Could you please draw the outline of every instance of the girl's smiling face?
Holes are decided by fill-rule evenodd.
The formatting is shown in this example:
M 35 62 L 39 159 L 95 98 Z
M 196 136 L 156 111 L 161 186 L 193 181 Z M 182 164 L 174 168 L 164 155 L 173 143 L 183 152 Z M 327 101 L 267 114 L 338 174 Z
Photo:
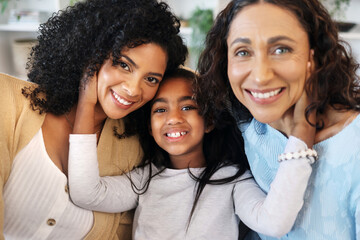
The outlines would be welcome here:
M 127 48 L 122 51 L 121 58 L 117 60 L 118 64 L 114 65 L 112 58 L 106 60 L 102 66 L 98 74 L 98 93 L 99 111 L 103 111 L 106 116 L 113 119 L 120 119 L 142 106 L 154 97 L 165 72 L 167 64 L 167 54 L 165 50 L 158 45 L 153 43 L 143 44 L 134 48 Z
M 265 123 L 273 123 L 281 119 L 284 115 L 299 99 L 303 92 L 306 79 L 310 76 L 310 66 L 312 57 L 307 34 L 298 20 L 292 12 L 269 3 L 258 3 L 244 8 L 235 17 L 231 24 L 227 40 L 228 50 L 228 75 L 230 84 L 234 93 L 237 98 L 251 113 L 258 121 Z
M 172 165 L 172 167 L 180 169 L 191 167 L 203 167 L 205 162 L 203 152 L 203 138 L 206 131 L 203 117 L 199 115 L 197 103 L 194 98 L 191 81 L 184 78 L 169 78 L 162 83 L 152 103 L 151 112 L 151 133 L 157 144 L 169 154 Z

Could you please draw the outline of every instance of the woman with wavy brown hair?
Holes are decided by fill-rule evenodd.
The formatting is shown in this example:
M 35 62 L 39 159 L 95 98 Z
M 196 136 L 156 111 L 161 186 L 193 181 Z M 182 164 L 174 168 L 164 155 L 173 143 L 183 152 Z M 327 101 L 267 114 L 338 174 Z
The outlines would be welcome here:
M 304 115 L 316 129 L 315 140 L 306 141 L 309 147 L 313 147 L 319 154 L 319 160 L 313 166 L 313 170 L 305 196 L 304 205 L 291 232 L 280 239 L 360 239 L 360 176 L 358 172 L 360 168 L 360 82 L 356 72 L 359 66 L 351 55 L 348 45 L 339 39 L 337 28 L 326 10 L 318 0 L 233 0 L 218 16 L 206 39 L 206 47 L 200 58 L 198 67 L 200 75 L 197 92 L 199 105 L 203 107 L 205 115 L 216 109 L 230 108 L 237 119 L 244 138 L 246 152 L 252 173 L 262 189 L 267 193 L 279 166 L 277 157 L 285 146 L 288 137 L 295 134 L 289 130 Z M 296 115 L 296 108 L 305 102 L 308 106 L 301 116 Z M 316 113 L 316 122 L 309 119 L 310 113 Z M 288 156 L 297 159 L 297 152 Z M 261 234 L 261 239 L 272 239 Z
M 141 161 L 142 151 L 136 134 L 140 131 L 142 114 L 141 107 L 153 98 L 163 77 L 185 61 L 187 49 L 178 33 L 180 25 L 179 21 L 171 12 L 167 4 L 152 0 L 87 0 L 54 14 L 46 23 L 40 25 L 38 43 L 32 51 L 29 63 L 28 82 L 0 73 L 1 102 L 0 139 L 0 239 L 131 239 L 132 215 L 128 212 L 120 214 L 114 214 L 94 212 L 80 208 L 72 202 L 68 193 L 68 162 L 69 134 L 73 132 L 74 123 L 79 115 L 88 112 L 93 113 L 94 117 L 83 120 L 93 123 L 94 128 L 90 131 L 96 134 L 100 173 L 108 175 L 120 174 L 130 170 Z M 96 96 L 90 99 L 96 102 L 96 107 L 88 105 L 89 96 Z M 93 93 L 88 89 L 95 84 Z

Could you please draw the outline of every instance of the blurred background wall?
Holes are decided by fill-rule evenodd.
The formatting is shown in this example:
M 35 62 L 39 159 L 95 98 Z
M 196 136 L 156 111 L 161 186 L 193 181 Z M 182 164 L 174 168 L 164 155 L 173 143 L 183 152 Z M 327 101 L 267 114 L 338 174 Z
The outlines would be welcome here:
M 39 24 L 45 21 L 54 12 L 64 8 L 70 4 L 74 4 L 75 0 L 0 0 L 0 71 L 26 79 L 26 74 L 25 65 L 29 50 L 37 36 L 37 31 Z M 190 56 L 186 63 L 190 68 L 196 68 L 199 53 L 202 50 L 204 38 L 213 21 L 216 16 L 227 4 L 230 0 L 163 0 L 168 3 L 175 14 L 180 18 L 182 23 L 181 34 L 188 47 L 190 52 Z M 339 36 L 349 42 L 358 61 L 360 61 L 360 0 L 350 0 L 349 6 L 346 5 L 333 16 L 337 21 L 354 23 L 354 27 L 347 32 L 341 32 Z M 322 0 L 329 10 L 333 9 L 334 1 L 341 1 L 345 2 L 348 0 Z M 6 9 L 1 9 L 3 2 L 7 2 Z

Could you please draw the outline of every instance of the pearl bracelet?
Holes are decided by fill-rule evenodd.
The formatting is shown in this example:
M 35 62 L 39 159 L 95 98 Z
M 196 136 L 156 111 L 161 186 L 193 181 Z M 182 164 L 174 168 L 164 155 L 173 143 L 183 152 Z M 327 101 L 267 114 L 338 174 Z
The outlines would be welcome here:
M 312 164 L 318 159 L 318 155 L 316 151 L 313 149 L 308 149 L 306 150 L 302 150 L 298 152 L 292 152 L 284 153 L 280 154 L 278 158 L 278 162 L 280 162 L 293 159 L 307 158 L 308 159 L 310 164 Z

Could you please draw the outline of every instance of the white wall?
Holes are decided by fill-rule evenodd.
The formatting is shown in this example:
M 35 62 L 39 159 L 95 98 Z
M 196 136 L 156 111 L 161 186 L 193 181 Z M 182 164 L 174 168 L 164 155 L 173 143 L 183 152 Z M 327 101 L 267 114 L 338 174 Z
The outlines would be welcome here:
M 214 17 L 224 7 L 225 7 L 230 0 L 162 0 L 168 3 L 176 15 L 185 19 L 189 18 L 192 12 L 198 7 L 202 9 L 206 9 L 210 8 L 214 10 Z M 0 72 L 5 72 L 13 74 L 13 67 L 11 63 L 11 43 L 14 39 L 23 38 L 36 37 L 36 32 L 17 32 L 1 31 L 0 29 Z M 16 7 L 24 9 L 30 9 L 45 10 L 53 12 L 63 8 L 68 4 L 69 0 L 11 0 L 5 14 L 0 14 L 0 24 L 5 24 L 10 10 L 12 7 Z M 340 36 L 342 37 L 351 44 L 354 54 L 358 61 L 360 62 L 360 35 L 360 25 L 358 25 L 357 29 L 353 30 L 357 33 L 351 34 L 341 34 Z M 345 11 L 346 20 L 352 22 L 360 24 L 360 0 L 351 0 L 350 5 Z M 185 29 L 183 32 L 187 42 L 189 42 L 189 29 Z M 327 2 L 331 0 L 323 0 Z

